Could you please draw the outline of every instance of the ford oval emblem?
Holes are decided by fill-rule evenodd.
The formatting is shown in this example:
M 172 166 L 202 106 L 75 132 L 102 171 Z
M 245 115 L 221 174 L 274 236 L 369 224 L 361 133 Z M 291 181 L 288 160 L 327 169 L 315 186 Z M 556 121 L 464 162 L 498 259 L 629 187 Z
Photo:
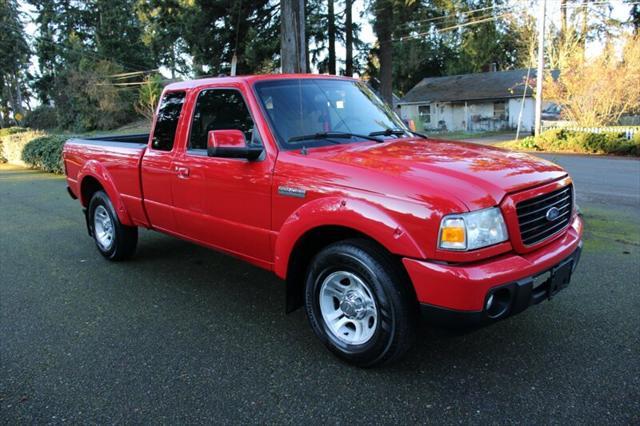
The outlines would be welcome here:
M 549 221 L 554 221 L 558 219 L 560 215 L 560 210 L 556 207 L 551 207 L 546 213 L 546 219 Z

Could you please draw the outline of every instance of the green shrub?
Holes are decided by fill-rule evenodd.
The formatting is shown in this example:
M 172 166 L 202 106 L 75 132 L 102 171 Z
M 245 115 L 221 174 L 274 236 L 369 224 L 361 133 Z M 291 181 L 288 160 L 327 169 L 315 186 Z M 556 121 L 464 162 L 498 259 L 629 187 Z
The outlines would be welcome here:
M 2 148 L 1 156 L 11 163 L 25 165 L 45 171 L 56 173 L 63 173 L 63 164 L 61 160 L 61 154 L 64 143 L 68 138 L 67 136 L 57 135 L 53 135 L 40 131 L 33 131 L 29 130 L 0 137 L 0 148 Z
M 530 136 L 525 138 L 520 141 L 520 145 L 522 149 L 537 151 L 541 149 L 540 148 L 536 143 L 536 139 L 532 136 Z
M 563 152 L 598 154 L 607 154 L 640 156 L 640 134 L 636 133 L 632 140 L 627 140 L 623 133 L 609 132 L 611 133 L 593 133 L 574 131 L 562 129 L 554 129 L 543 132 L 538 138 L 532 137 L 527 137 L 518 142 L 515 147 L 520 149 L 540 151 Z
M 22 159 L 24 163 L 32 167 L 45 171 L 60 174 L 64 172 L 64 167 L 62 159 L 62 149 L 68 137 L 59 135 L 48 135 L 32 139 L 26 144 L 22 153 Z
M 24 122 L 25 126 L 33 129 L 50 130 L 58 127 L 58 122 L 56 109 L 54 107 L 47 105 L 40 105 L 26 115 Z

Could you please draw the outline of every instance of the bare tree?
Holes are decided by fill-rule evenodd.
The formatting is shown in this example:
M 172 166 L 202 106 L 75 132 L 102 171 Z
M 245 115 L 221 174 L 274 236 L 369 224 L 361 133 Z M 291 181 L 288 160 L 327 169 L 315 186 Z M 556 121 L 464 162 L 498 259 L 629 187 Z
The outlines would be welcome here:
M 550 74 L 545 77 L 545 98 L 553 100 L 562 106 L 564 117 L 584 126 L 616 125 L 624 114 L 640 110 L 640 40 L 640 36 L 627 38 L 621 55 L 617 55 L 612 47 L 605 49 L 599 56 L 586 61 L 581 48 L 576 48 L 564 55 L 556 64 L 560 72 L 556 80 Z M 579 42 L 574 43 L 579 46 Z

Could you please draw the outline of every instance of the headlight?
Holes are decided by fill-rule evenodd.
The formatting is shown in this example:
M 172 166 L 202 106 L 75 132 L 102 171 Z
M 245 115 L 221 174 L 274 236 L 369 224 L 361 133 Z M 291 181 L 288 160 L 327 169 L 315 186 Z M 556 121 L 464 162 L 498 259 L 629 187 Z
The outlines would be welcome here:
M 441 222 L 439 236 L 439 248 L 449 250 L 471 250 L 493 245 L 508 240 L 508 235 L 506 225 L 503 217 L 499 208 L 495 207 L 473 212 L 445 216 Z

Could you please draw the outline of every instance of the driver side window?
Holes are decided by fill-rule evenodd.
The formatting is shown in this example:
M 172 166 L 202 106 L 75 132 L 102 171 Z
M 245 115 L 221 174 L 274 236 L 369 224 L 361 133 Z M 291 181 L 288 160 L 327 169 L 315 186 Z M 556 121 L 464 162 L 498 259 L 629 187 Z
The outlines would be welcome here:
M 234 89 L 211 89 L 200 92 L 197 99 L 192 122 L 188 150 L 207 149 L 207 140 L 209 131 L 216 130 L 241 130 L 244 134 L 247 145 L 261 146 L 261 142 L 253 121 L 248 109 L 240 92 Z

